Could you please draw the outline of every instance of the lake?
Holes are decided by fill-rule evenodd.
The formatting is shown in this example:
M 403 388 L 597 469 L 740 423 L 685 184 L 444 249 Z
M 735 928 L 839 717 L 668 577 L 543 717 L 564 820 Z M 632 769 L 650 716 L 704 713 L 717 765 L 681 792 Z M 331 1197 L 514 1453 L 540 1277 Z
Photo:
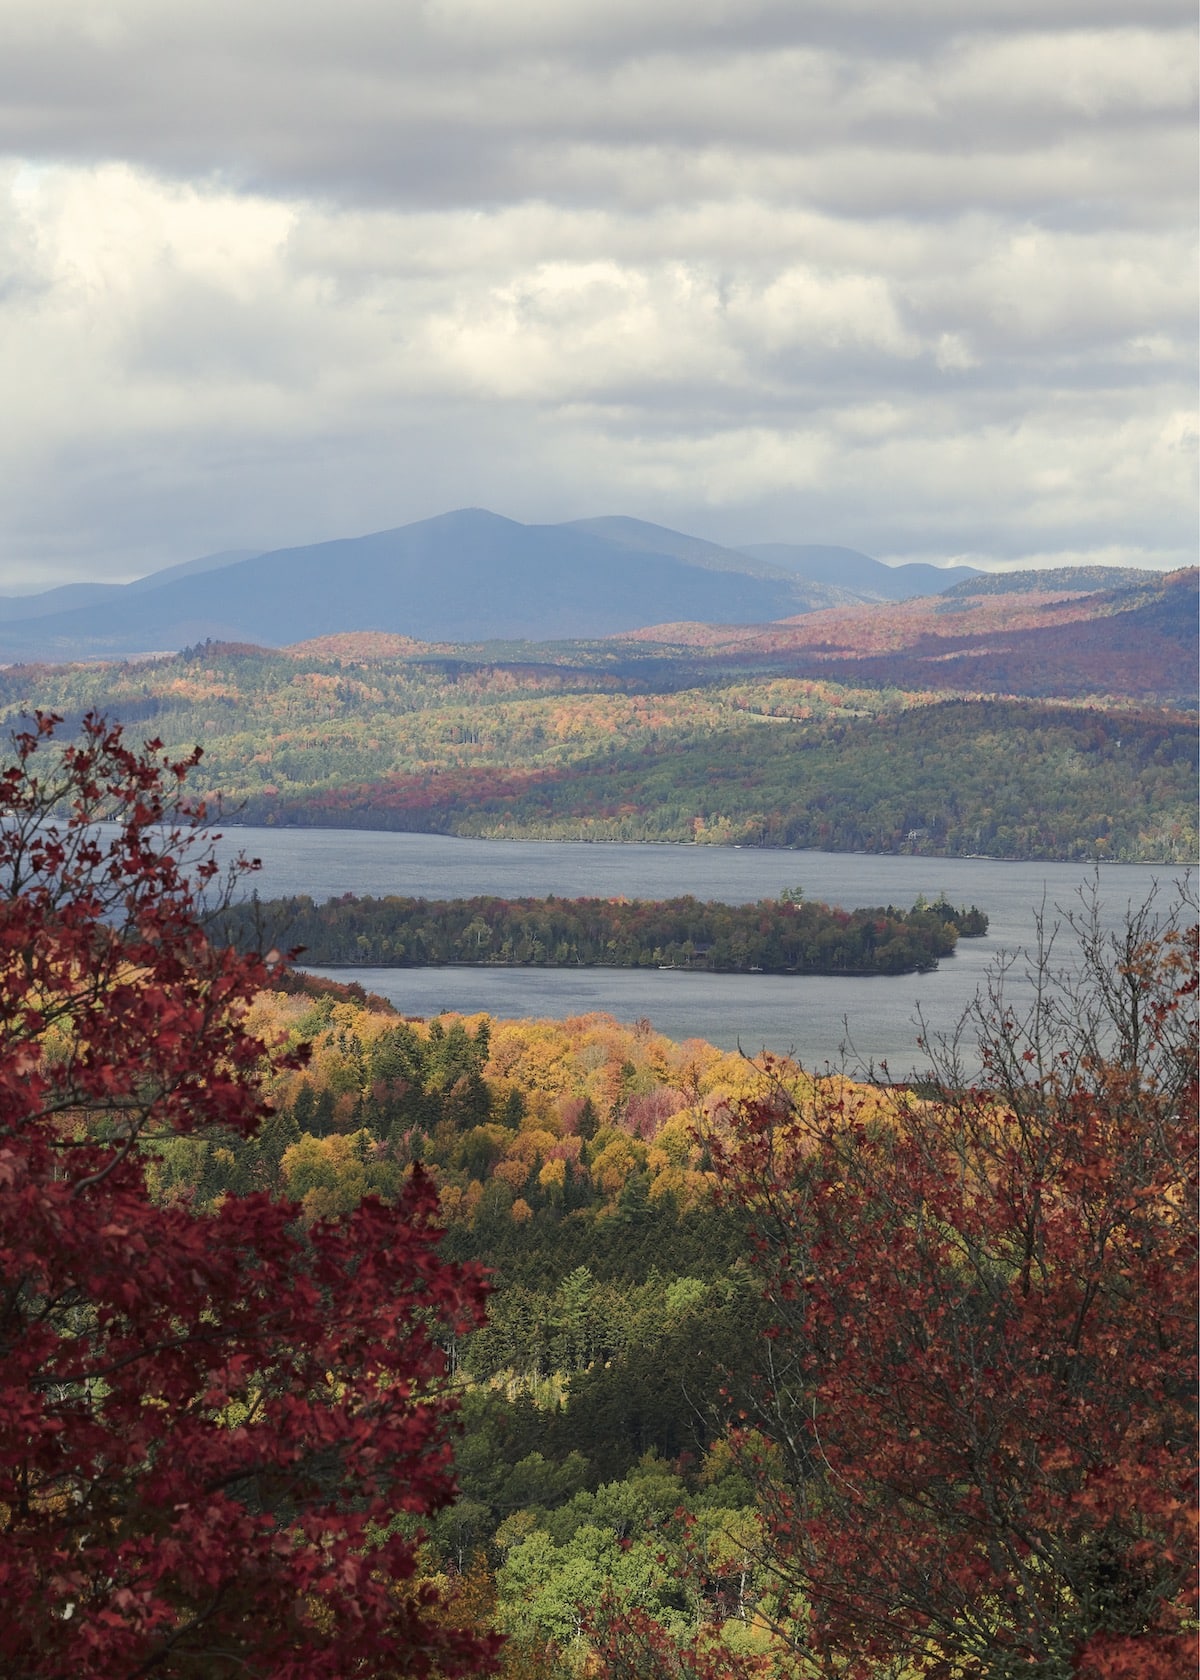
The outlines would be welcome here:
M 859 978 L 711 975 L 652 970 L 579 969 L 365 968 L 313 969 L 342 981 L 356 980 L 410 1015 L 486 1011 L 497 1017 L 568 1016 L 601 1010 L 625 1022 L 645 1018 L 671 1038 L 701 1037 L 723 1047 L 796 1053 L 808 1066 L 837 1061 L 848 1044 L 853 1063 L 886 1060 L 895 1078 L 919 1066 L 917 1012 L 934 1032 L 949 1032 L 1002 953 L 1025 952 L 1035 944 L 1038 913 L 1052 926 L 1096 884 L 1105 925 L 1119 926 L 1128 908 L 1183 873 L 1165 866 L 1022 863 L 674 845 L 492 841 L 362 830 L 232 828 L 220 845 L 225 857 L 239 850 L 263 861 L 253 883 L 263 898 L 306 893 L 319 902 L 344 893 L 448 898 L 474 895 L 663 898 L 686 894 L 733 903 L 751 902 L 799 885 L 806 896 L 849 909 L 890 903 L 908 909 L 920 893 L 985 909 L 992 925 L 986 938 L 960 942 L 956 955 L 925 976 Z M 1018 958 L 1012 972 L 1017 984 L 1025 964 Z M 1055 949 L 1070 950 L 1069 932 Z

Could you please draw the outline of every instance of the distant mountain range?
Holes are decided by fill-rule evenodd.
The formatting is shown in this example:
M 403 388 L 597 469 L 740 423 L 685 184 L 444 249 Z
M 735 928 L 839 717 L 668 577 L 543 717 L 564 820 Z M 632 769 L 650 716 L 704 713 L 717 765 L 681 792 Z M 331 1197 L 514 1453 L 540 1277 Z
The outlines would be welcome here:
M 121 657 L 176 650 L 209 639 L 278 647 L 341 631 L 388 631 L 428 641 L 465 642 L 594 638 L 679 621 L 732 625 L 765 624 L 833 606 L 901 600 L 938 593 L 982 575 L 967 567 L 940 568 L 917 564 L 890 567 L 849 548 L 771 544 L 735 549 L 631 518 L 609 517 L 550 525 L 524 525 L 480 509 L 466 509 L 371 535 L 265 552 L 230 550 L 164 569 L 127 585 L 72 584 L 29 597 L 0 599 L 0 660 L 7 663 Z
M 985 575 L 974 568 L 960 566 L 941 568 L 919 562 L 890 567 L 857 551 L 842 547 L 770 543 L 746 546 L 744 553 L 800 576 L 812 583 L 835 586 L 848 604 L 896 601 L 937 594 Z
M 251 558 L 259 551 L 252 549 L 239 549 L 208 555 L 160 570 L 124 585 L 100 583 L 75 583 L 20 597 L 0 597 L 0 624 L 15 624 L 23 621 L 58 617 L 72 611 L 93 608 L 102 603 L 116 604 L 138 593 L 158 588 L 186 575 L 215 570 L 238 561 Z

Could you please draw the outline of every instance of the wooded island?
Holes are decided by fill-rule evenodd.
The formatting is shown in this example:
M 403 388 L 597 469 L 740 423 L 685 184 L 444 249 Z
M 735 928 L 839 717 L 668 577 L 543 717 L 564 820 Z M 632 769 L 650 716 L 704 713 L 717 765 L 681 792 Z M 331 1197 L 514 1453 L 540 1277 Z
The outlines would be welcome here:
M 684 896 L 665 901 L 480 897 L 441 901 L 404 897 L 342 897 L 318 906 L 308 895 L 242 904 L 231 911 L 231 936 L 253 946 L 265 928 L 279 945 L 300 946 L 308 963 L 411 967 L 454 965 L 651 967 L 703 972 L 757 972 L 802 975 L 894 975 L 932 970 L 940 957 L 952 955 L 958 938 L 986 934 L 989 919 L 981 910 L 919 900 L 907 911 L 891 906 L 848 911 L 804 899 L 793 889 L 776 899 L 736 906 Z

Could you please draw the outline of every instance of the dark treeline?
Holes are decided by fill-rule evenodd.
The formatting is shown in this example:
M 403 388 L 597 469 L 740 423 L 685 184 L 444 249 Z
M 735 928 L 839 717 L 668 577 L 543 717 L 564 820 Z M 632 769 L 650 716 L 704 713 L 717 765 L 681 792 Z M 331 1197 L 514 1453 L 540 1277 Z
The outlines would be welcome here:
M 235 940 L 257 942 L 265 925 L 275 940 L 302 948 L 311 963 L 412 967 L 448 965 L 663 967 L 702 971 L 813 974 L 898 974 L 928 971 L 953 951 L 958 937 L 986 933 L 988 919 L 980 910 L 919 902 L 909 911 L 888 907 L 846 911 L 788 895 L 743 906 L 701 901 L 689 896 L 665 901 L 481 897 L 443 901 L 398 897 L 344 897 L 319 905 L 306 896 L 245 904 L 231 913 L 230 933 Z

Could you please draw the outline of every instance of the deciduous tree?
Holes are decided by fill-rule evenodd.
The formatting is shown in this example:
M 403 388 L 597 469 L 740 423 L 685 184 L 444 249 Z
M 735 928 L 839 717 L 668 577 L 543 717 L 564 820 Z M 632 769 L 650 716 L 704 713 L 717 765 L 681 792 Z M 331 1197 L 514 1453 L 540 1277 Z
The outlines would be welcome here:
M 145 1170 L 159 1141 L 221 1129 L 235 1139 L 252 1135 L 268 1112 L 259 1085 L 267 1047 L 248 1029 L 247 1006 L 273 973 L 267 959 L 234 954 L 206 936 L 203 895 L 218 871 L 181 791 L 194 757 L 170 764 L 155 741 L 131 751 L 117 728 L 88 716 L 75 743 L 60 747 L 54 716 L 38 715 L 0 779 L 0 1670 L 13 1675 L 309 1677 L 473 1672 L 488 1668 L 492 1642 L 448 1623 L 417 1578 L 413 1522 L 453 1496 L 441 1331 L 480 1319 L 480 1278 L 439 1258 L 433 1189 L 418 1173 L 396 1207 L 368 1199 L 349 1217 L 302 1226 L 294 1206 L 263 1194 L 224 1197 L 211 1212 L 149 1198 Z
M 921 1092 L 894 1092 L 891 1118 L 843 1085 L 750 1105 L 713 1152 L 725 1196 L 749 1214 L 773 1321 L 751 1419 L 770 1443 L 758 1466 L 775 1575 L 792 1594 L 791 1636 L 801 1672 L 865 1674 L 899 1661 L 905 1673 L 944 1677 L 1173 1677 L 1195 1671 L 1193 1475 L 1196 1364 L 1195 1219 L 1196 1200 L 1195 931 L 1139 910 L 1118 935 L 1106 934 L 1094 913 L 1076 918 L 1079 958 L 1059 972 L 1046 949 L 1035 964 L 1035 1002 L 1022 1011 L 1001 978 L 974 1009 L 983 1073 L 969 1082 L 954 1046 L 931 1047 L 938 1078 Z

